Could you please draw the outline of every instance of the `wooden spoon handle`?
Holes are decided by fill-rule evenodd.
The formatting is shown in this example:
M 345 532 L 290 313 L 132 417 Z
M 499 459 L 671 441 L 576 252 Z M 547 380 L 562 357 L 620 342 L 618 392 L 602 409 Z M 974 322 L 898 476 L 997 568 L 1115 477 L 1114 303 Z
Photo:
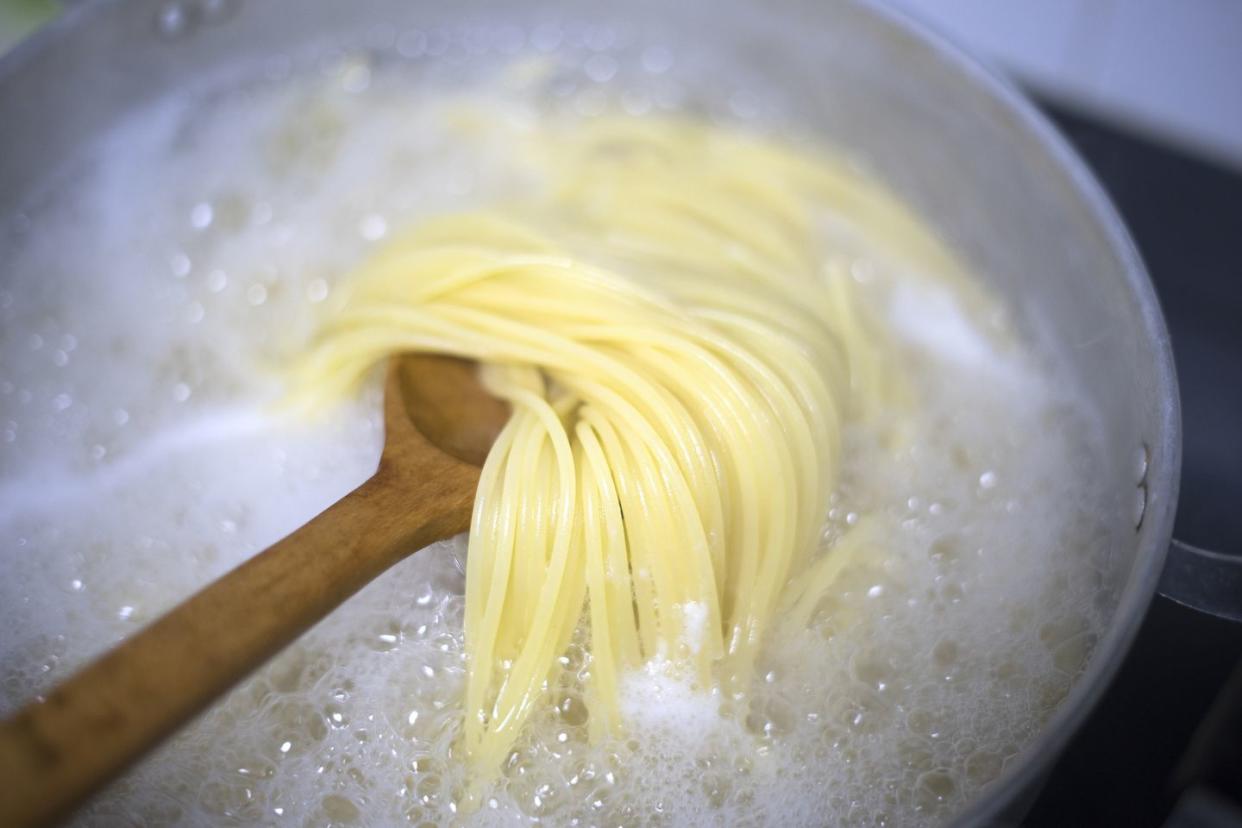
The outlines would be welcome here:
M 445 476 L 477 477 L 478 469 L 446 463 L 413 483 L 382 465 L 377 475 L 293 534 L 226 575 L 55 689 L 43 702 L 30 705 L 0 726 L 0 826 L 11 828 L 44 825 L 62 816 L 407 553 L 467 529 L 473 488 L 468 481 L 448 480 Z

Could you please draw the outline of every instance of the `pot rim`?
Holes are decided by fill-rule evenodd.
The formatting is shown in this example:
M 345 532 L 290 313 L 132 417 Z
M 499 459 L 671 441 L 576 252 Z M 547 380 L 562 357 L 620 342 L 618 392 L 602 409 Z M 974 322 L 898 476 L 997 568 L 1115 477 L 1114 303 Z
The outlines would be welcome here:
M 1033 102 L 1010 81 L 935 30 L 878 0 L 849 0 L 852 5 L 899 32 L 951 68 L 962 81 L 1003 108 L 1026 131 L 1054 168 L 1062 171 L 1122 265 L 1126 284 L 1137 304 L 1140 322 L 1157 355 L 1155 392 L 1162 398 L 1157 431 L 1152 437 L 1152 455 L 1164 460 L 1153 464 L 1147 475 L 1148 503 L 1135 560 L 1108 625 L 1082 673 L 1034 738 L 1023 747 L 1017 760 L 948 823 L 954 827 L 998 823 L 1009 807 L 1034 791 L 1109 686 L 1131 646 L 1154 595 L 1171 540 L 1181 468 L 1181 414 L 1171 342 L 1156 293 L 1139 252 L 1116 209 L 1085 162 Z M 60 14 L 0 56 L 0 85 L 57 40 L 121 0 L 80 0 L 67 4 Z
M 1150 450 L 1164 461 L 1152 465 L 1146 479 L 1149 494 L 1135 560 L 1106 629 L 1082 673 L 1034 738 L 1022 748 L 1017 762 L 984 788 L 980 795 L 949 821 L 952 826 L 997 824 L 1005 814 L 1006 808 L 1033 793 L 1108 688 L 1129 651 L 1154 596 L 1171 541 L 1179 486 L 1182 454 L 1180 401 L 1171 342 L 1156 291 L 1136 246 L 1118 212 L 1098 180 L 1066 138 L 1015 84 L 930 27 L 876 0 L 850 0 L 855 5 L 901 31 L 955 69 L 962 81 L 1004 108 L 1021 125 L 1055 168 L 1061 169 L 1123 267 L 1126 286 L 1135 299 L 1146 338 L 1153 344 L 1157 354 L 1155 393 L 1160 397 L 1160 417 Z

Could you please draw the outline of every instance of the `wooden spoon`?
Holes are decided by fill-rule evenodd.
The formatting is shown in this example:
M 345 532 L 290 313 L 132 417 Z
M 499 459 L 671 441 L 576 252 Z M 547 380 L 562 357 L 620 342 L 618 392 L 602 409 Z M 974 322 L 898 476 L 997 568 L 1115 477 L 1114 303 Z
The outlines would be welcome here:
M 385 388 L 385 443 L 376 475 L 294 533 L 238 567 L 0 725 L 0 827 L 43 826 L 64 815 L 368 583 L 410 553 L 468 529 L 481 464 L 508 415 L 508 406 L 490 396 L 477 382 L 475 364 L 447 357 L 416 355 L 391 360 Z

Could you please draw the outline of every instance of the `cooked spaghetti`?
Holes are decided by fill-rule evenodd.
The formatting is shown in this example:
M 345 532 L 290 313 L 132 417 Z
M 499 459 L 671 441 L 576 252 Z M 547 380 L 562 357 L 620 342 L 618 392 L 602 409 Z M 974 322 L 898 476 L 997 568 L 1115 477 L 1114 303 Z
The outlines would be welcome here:
M 840 566 L 820 559 L 808 572 L 838 468 L 843 417 L 871 417 L 902 404 L 902 384 L 882 335 L 853 301 L 849 273 L 825 265 L 816 244 L 817 213 L 826 206 L 851 216 L 868 239 L 950 280 L 954 263 L 900 206 L 847 166 L 762 139 L 682 120 L 603 119 L 572 131 L 549 123 L 518 148 L 550 183 L 535 198 L 425 222 L 387 246 L 352 276 L 346 301 L 300 369 L 297 387 L 308 404 L 338 394 L 392 353 L 433 350 L 479 360 L 488 390 L 511 403 L 514 413 L 487 458 L 478 489 L 469 539 L 465 624 L 468 653 L 465 748 L 482 778 L 499 768 L 585 611 L 591 646 L 590 722 L 595 734 L 619 730 L 618 675 L 655 660 L 700 686 L 744 687 L 764 638 L 784 600 L 793 619 L 807 615 Z M 784 593 L 791 577 L 806 572 L 801 588 Z

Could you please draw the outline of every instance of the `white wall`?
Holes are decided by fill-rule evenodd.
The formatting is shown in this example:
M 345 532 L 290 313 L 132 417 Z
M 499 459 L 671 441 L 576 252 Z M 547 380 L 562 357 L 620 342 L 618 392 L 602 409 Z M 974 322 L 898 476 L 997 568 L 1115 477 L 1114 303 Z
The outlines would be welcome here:
M 1242 169 L 1242 0 L 883 0 L 998 66 L 1064 100 L 1093 109 Z

